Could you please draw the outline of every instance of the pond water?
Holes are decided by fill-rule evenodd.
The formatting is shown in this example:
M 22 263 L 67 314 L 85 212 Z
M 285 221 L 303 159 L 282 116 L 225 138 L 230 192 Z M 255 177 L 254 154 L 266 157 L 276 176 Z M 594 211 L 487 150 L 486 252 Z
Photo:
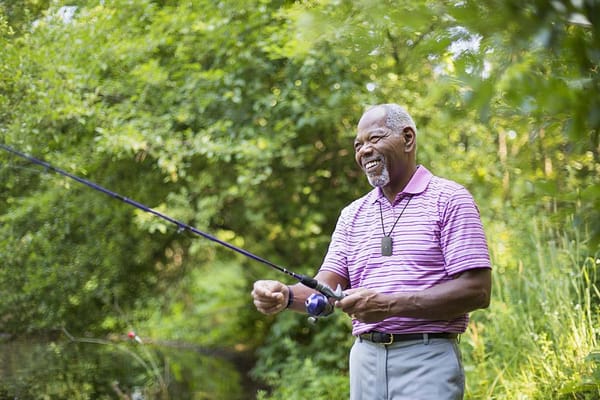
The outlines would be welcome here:
M 73 341 L 42 341 L 20 340 L 0 342 L 0 399 L 76 399 L 182 400 L 191 399 L 248 400 L 255 399 L 257 387 L 246 375 L 253 362 L 248 355 L 233 352 L 141 344 L 134 341 L 91 341 L 87 342 Z

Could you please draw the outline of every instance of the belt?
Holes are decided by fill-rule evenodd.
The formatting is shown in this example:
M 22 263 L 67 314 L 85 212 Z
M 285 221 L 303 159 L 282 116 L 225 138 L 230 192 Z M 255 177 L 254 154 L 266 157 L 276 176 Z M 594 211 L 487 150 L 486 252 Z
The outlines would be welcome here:
M 454 339 L 458 337 L 458 333 L 437 332 L 439 333 L 421 333 L 399 334 L 391 334 L 374 331 L 365 333 L 359 335 L 359 339 L 367 340 L 376 343 L 388 345 L 396 342 L 416 340 L 426 340 L 434 338 L 439 338 Z

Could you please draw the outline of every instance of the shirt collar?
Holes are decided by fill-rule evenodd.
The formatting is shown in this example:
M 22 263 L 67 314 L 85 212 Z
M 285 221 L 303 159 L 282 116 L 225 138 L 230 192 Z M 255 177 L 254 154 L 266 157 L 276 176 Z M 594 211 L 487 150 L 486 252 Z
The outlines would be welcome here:
M 417 169 L 404 189 L 396 196 L 396 200 L 403 197 L 407 195 L 416 195 L 424 192 L 430 182 L 433 175 L 428 169 L 421 165 L 417 165 Z M 371 193 L 370 200 L 371 204 L 376 202 L 385 197 L 381 188 L 375 188 Z

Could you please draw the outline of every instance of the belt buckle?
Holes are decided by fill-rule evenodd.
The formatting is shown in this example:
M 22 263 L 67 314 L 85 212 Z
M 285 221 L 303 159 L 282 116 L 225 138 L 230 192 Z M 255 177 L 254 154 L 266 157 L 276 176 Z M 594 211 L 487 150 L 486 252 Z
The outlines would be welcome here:
M 383 345 L 389 345 L 393 343 L 394 341 L 394 334 L 386 334 L 389 335 L 389 341 L 385 342 L 382 342 Z

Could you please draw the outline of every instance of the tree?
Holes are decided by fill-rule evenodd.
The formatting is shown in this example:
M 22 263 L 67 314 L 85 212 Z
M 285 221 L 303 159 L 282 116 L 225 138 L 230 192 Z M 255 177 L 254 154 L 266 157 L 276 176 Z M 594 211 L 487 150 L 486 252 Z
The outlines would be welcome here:
M 558 225 L 574 212 L 574 232 L 588 224 L 595 242 L 582 252 L 589 254 L 599 237 L 598 212 L 598 11 L 596 2 L 434 2 L 342 1 L 306 3 L 256 0 L 240 6 L 237 2 L 116 0 L 103 2 L 79 1 L 73 19 L 56 18 L 63 4 L 28 1 L 22 8 L 0 2 L 0 141 L 41 158 L 295 271 L 312 274 L 320 264 L 340 209 L 369 188 L 354 163 L 351 146 L 358 117 L 370 103 L 397 102 L 406 105 L 418 122 L 420 161 L 437 174 L 459 180 L 473 192 L 496 240 L 520 237 L 515 220 L 550 210 Z M 40 170 L 5 153 L 0 153 L 0 252 L 4 264 L 0 272 L 0 330 L 14 333 L 43 331 L 60 328 L 97 334 L 120 329 L 129 322 L 168 320 L 155 330 L 197 342 L 239 343 L 260 348 L 261 360 L 255 371 L 263 378 L 282 375 L 290 393 L 297 369 L 308 368 L 334 391 L 341 380 L 327 378 L 345 367 L 345 347 L 320 352 L 327 339 L 349 340 L 347 321 L 341 315 L 311 329 L 298 314 L 266 319 L 254 312 L 247 296 L 254 279 L 283 276 L 146 214 L 63 178 Z M 308 365 L 306 354 L 319 354 Z

